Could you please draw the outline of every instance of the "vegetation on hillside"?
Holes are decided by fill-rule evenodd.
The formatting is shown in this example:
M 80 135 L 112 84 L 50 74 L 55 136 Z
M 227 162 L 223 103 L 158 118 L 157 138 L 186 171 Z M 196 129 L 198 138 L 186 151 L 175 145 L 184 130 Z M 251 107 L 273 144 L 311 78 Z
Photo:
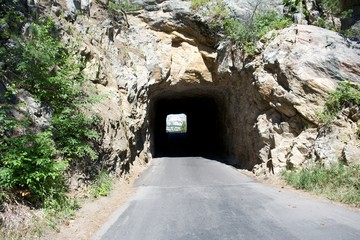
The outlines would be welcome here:
M 248 55 L 255 55 L 256 42 L 260 40 L 264 35 L 272 30 L 279 30 L 289 26 L 292 22 L 289 19 L 281 17 L 277 12 L 273 11 L 267 11 L 262 13 L 254 13 L 254 15 L 249 18 L 247 22 L 243 23 L 233 19 L 228 19 L 223 21 L 224 30 L 225 34 L 232 40 L 236 43 L 243 47 L 243 48 Z
M 282 175 L 286 182 L 298 189 L 301 189 L 313 192 L 317 194 L 326 196 L 329 199 L 353 205 L 359 207 L 360 205 L 360 166 L 345 166 L 340 164 L 340 165 L 327 168 L 320 165 L 317 165 L 297 171 L 284 171 Z
M 360 86 L 353 83 L 349 81 L 343 81 L 345 82 L 340 82 L 337 90 L 331 93 L 325 104 L 325 108 L 323 112 L 319 114 L 321 120 L 326 123 L 333 119 L 342 109 L 356 106 L 360 108 Z
M 347 37 L 355 37 L 356 33 L 350 29 L 342 29 L 341 23 L 336 20 L 337 19 L 343 20 L 349 18 L 353 13 L 352 9 L 345 9 L 344 6 L 345 0 L 321 0 L 313 2 L 319 9 L 319 15 L 316 19 L 312 24 L 316 25 L 320 27 L 339 32 L 340 33 Z M 309 11 L 305 7 L 305 1 L 301 0 L 283 0 L 284 5 L 287 10 L 287 12 L 290 16 L 295 13 L 302 13 L 308 21 L 310 19 L 310 15 Z
M 263 10 L 262 8 L 263 1 L 259 0 L 252 2 L 253 10 L 245 17 L 247 18 L 242 20 L 228 17 L 229 13 L 222 0 L 218 0 L 213 4 L 210 5 L 210 0 L 191 0 L 191 10 L 196 11 L 203 7 L 208 6 L 208 15 L 211 26 L 222 31 L 226 37 L 242 48 L 247 55 L 251 56 L 255 54 L 256 42 L 262 38 L 267 33 L 272 30 L 278 30 L 289 26 L 293 22 L 288 18 L 286 18 L 274 10 Z
M 206 5 L 211 1 L 209 0 L 191 0 L 191 4 L 190 8 L 193 10 L 197 10 L 202 7 Z
M 101 171 L 97 177 L 95 183 L 91 186 L 90 191 L 90 193 L 93 198 L 97 198 L 103 196 L 107 196 L 110 192 L 112 188 L 112 179 L 110 175 L 105 171 Z
M 305 7 L 305 2 L 302 0 L 283 0 L 283 3 L 289 13 L 284 15 L 273 10 L 269 9 L 264 10 L 262 7 L 265 1 L 261 0 L 252 1 L 252 12 L 249 12 L 245 19 L 229 18 L 229 13 L 222 0 L 218 0 L 213 2 L 209 0 L 191 0 L 191 9 L 194 11 L 207 8 L 207 14 L 210 19 L 211 25 L 219 29 L 230 39 L 240 46 L 244 50 L 247 55 L 254 55 L 256 42 L 262 38 L 266 33 L 272 30 L 277 30 L 285 28 L 292 24 L 293 20 L 292 19 L 294 13 L 300 13 L 304 14 L 307 20 L 309 17 L 309 13 Z M 342 30 L 336 22 L 335 18 L 345 19 L 351 15 L 353 11 L 342 9 L 344 0 L 324 0 L 320 1 L 316 1 L 322 11 L 315 24 L 321 27 L 340 32 L 349 37 L 351 37 L 355 34 L 350 30 Z M 331 19 L 331 21 L 327 21 L 327 19 Z
M 290 171 L 284 171 L 282 175 L 286 182 L 299 189 L 303 189 L 307 191 L 311 191 L 321 195 L 324 195 L 330 199 L 358 206 L 360 206 L 360 165 L 350 166 L 346 166 L 342 164 L 328 168 L 326 168 L 320 164 L 318 164 L 313 166 L 299 170 L 300 169 L 293 169 Z M 333 119 L 342 109 L 353 107 L 360 107 L 360 87 L 348 81 L 339 82 L 339 88 L 335 91 L 330 93 L 330 95 L 326 102 L 324 111 L 320 115 L 320 117 L 324 123 L 327 123 Z M 360 136 L 360 126 L 356 133 Z
M 59 30 L 54 22 L 49 19 L 37 19 L 30 15 L 24 15 L 25 9 L 18 9 L 22 6 L 16 1 L 1 1 L 0 20 L 2 30 L 0 37 L 0 80 L 1 88 L 4 93 L 0 97 L 0 205 L 3 210 L 7 203 L 23 202 L 32 206 L 58 210 L 72 206 L 66 196 L 67 187 L 65 181 L 65 173 L 72 161 L 79 161 L 86 158 L 97 159 L 97 154 L 92 143 L 99 136 L 93 127 L 98 123 L 98 118 L 85 108 L 92 100 L 85 91 L 86 79 L 82 72 L 83 65 L 82 60 L 77 53 L 77 47 L 75 42 L 65 45 L 60 39 Z M 49 124 L 39 125 L 26 108 L 27 103 L 18 98 L 19 95 L 29 95 L 35 98 L 49 116 Z M 25 28 L 25 34 L 21 33 Z

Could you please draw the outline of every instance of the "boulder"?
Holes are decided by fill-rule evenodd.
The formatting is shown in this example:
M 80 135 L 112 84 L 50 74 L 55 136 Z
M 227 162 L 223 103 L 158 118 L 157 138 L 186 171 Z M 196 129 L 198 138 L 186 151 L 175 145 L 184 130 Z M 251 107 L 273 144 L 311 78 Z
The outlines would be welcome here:
M 356 133 L 358 127 L 358 123 L 355 123 L 349 119 L 341 113 L 333 120 L 324 126 L 319 129 L 318 135 L 314 143 L 314 154 L 315 160 L 321 162 L 327 167 L 332 165 L 337 164 L 341 161 L 349 165 L 360 164 L 359 152 L 360 150 L 360 141 L 359 137 Z
M 257 60 L 260 66 L 255 72 L 256 84 L 264 99 L 272 104 L 275 109 L 290 117 L 296 113 L 300 114 L 308 121 L 316 124 L 320 121 L 317 116 L 318 112 L 322 111 L 325 99 L 329 92 L 335 90 L 339 81 L 350 80 L 360 85 L 360 47 L 354 42 L 348 41 L 335 32 L 313 26 L 297 25 L 280 31 L 274 39 L 264 48 L 263 53 Z

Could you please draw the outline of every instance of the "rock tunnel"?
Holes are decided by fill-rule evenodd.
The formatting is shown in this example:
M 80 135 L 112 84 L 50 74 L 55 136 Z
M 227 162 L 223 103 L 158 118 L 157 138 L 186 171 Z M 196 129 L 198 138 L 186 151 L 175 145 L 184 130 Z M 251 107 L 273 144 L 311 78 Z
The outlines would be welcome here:
M 200 156 L 209 158 L 226 159 L 227 152 L 225 131 L 226 111 L 227 107 L 222 96 L 208 91 L 188 91 L 185 93 L 181 91 L 168 91 L 162 94 L 157 94 L 151 98 L 150 111 L 150 129 L 152 141 L 152 153 L 154 157 L 163 157 L 168 156 L 172 157 L 191 156 Z M 170 114 L 185 114 L 187 118 L 187 129 L 186 133 L 172 133 L 166 131 L 166 117 Z

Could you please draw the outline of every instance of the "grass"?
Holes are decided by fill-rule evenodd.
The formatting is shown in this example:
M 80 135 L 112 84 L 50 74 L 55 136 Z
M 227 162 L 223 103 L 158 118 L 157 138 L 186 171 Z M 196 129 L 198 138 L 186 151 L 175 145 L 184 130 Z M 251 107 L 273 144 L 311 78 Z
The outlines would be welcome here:
M 93 198 L 97 198 L 103 196 L 107 196 L 111 190 L 112 188 L 112 179 L 106 171 L 101 171 L 97 177 L 94 184 L 91 186 L 90 190 L 90 194 Z
M 360 106 L 360 86 L 355 84 L 350 81 L 342 81 L 344 82 L 340 82 L 338 87 L 336 91 L 330 93 L 330 95 L 326 102 L 325 107 L 325 109 L 322 115 L 329 116 L 329 118 L 334 117 L 338 112 L 347 107 L 354 106 Z
M 197 10 L 202 7 L 206 5 L 211 1 L 209 0 L 191 0 L 191 4 L 190 8 L 193 10 Z
M 53 208 L 34 209 L 26 205 L 26 203 L 18 202 L 13 198 L 1 205 L 0 220 L 0 239 L 7 239 L 11 240 L 24 239 L 40 239 L 41 236 L 50 229 L 57 229 L 59 224 L 61 224 L 75 215 L 75 212 L 79 207 L 77 200 L 67 201 L 67 204 L 58 205 L 58 208 L 52 207 Z
M 287 183 L 298 189 L 302 189 L 311 192 L 327 197 L 328 199 L 352 205 L 360 208 L 360 165 L 350 166 L 346 166 L 339 164 L 338 166 L 334 166 L 327 168 L 319 165 L 297 171 L 283 171 L 282 176 Z
M 5 200 L 0 203 L 0 239 L 9 239 L 13 240 L 22 239 L 35 239 L 39 238 L 50 229 L 57 229 L 59 224 L 61 225 L 64 222 L 73 217 L 80 206 L 79 202 L 82 199 L 63 199 L 64 202 L 58 202 L 58 199 L 54 199 L 50 196 L 45 203 L 45 208 L 41 209 L 32 209 L 31 207 L 27 206 L 25 202 L 18 202 L 14 196 L 0 190 L 0 199 Z M 108 195 L 112 188 L 112 178 L 108 175 L 106 171 L 101 171 L 95 180 L 94 184 L 90 188 L 89 192 L 92 198 L 97 198 Z
M 328 123 L 343 109 L 355 106 L 360 106 L 360 86 L 353 83 L 349 81 L 344 81 L 339 83 L 339 85 L 336 91 L 330 92 L 330 95 L 325 104 L 325 108 L 322 112 L 318 113 L 319 120 L 323 123 Z M 355 133 L 360 137 L 360 127 L 359 125 Z

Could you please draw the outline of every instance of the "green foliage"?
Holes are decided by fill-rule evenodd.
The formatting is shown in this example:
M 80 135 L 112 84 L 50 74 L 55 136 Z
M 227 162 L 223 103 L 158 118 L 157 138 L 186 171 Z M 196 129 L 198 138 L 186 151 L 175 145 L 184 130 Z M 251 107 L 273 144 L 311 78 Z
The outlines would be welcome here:
M 236 43 L 243 46 L 245 52 L 249 55 L 253 55 L 255 51 L 255 43 L 268 32 L 272 30 L 278 30 L 284 28 L 288 26 L 292 23 L 289 19 L 283 18 L 273 11 L 271 11 L 261 14 L 256 14 L 254 18 L 250 19 L 247 23 L 242 23 L 234 19 L 228 19 L 223 21 L 224 30 L 225 34 L 232 40 Z
M 92 197 L 97 198 L 101 196 L 107 196 L 111 190 L 112 188 L 112 179 L 106 171 L 101 171 L 97 177 L 94 184 L 91 186 L 90 193 Z
M 210 11 L 210 18 L 211 18 L 213 22 L 217 23 L 224 20 L 228 17 L 229 13 L 227 9 L 224 5 L 223 0 L 217 0 L 216 5 L 211 8 Z
M 347 10 L 343 10 L 342 5 L 344 1 L 342 0 L 321 0 L 320 5 L 324 12 L 331 20 L 331 22 L 326 22 L 324 19 L 320 18 L 317 21 L 317 25 L 321 27 L 340 32 L 341 31 L 335 23 L 335 17 L 340 17 L 338 18 L 344 19 L 349 17 L 353 14 L 351 9 Z M 350 34 L 350 32 L 345 32 L 345 34 Z
M 357 38 L 358 34 L 356 31 L 356 30 L 349 28 L 351 29 L 340 30 L 340 34 L 341 34 L 346 37 L 349 38 Z
M 263 14 L 257 14 L 255 18 L 254 25 L 257 30 L 256 37 L 258 40 L 268 32 L 272 30 L 279 30 L 287 27 L 292 24 L 292 21 L 286 18 L 281 17 L 277 12 L 273 11 L 270 11 Z
M 325 122 L 327 122 L 333 118 L 341 109 L 355 105 L 360 106 L 360 86 L 354 84 L 349 81 L 343 81 L 345 82 L 340 82 L 337 90 L 333 92 L 331 92 L 329 97 L 325 105 L 325 110 L 320 114 L 319 118 Z
M 211 1 L 209 0 L 191 0 L 191 4 L 190 8 L 195 11 L 206 5 Z
M 57 30 L 53 21 L 49 20 L 42 20 L 39 24 L 33 23 L 29 29 L 30 34 L 26 40 L 22 44 L 19 48 L 21 62 L 18 63 L 16 72 L 23 77 L 18 80 L 18 87 L 25 88 L 42 101 L 47 103 L 57 110 L 73 104 L 82 102 L 86 97 L 80 87 L 85 80 L 81 73 L 82 64 L 80 60 L 74 52 L 74 48 L 65 48 L 57 36 Z
M 98 138 L 98 133 L 94 130 L 93 126 L 99 120 L 96 118 L 91 118 L 87 117 L 84 113 L 79 112 L 78 113 L 76 109 L 66 108 L 59 112 L 55 115 L 52 120 L 52 125 L 53 127 L 55 144 L 62 154 L 64 156 L 71 159 L 76 158 L 80 158 L 89 157 L 94 160 L 97 158 L 97 154 L 94 150 L 89 144 L 89 140 L 94 140 Z
M 91 101 L 87 96 L 82 87 L 84 85 L 85 79 L 81 72 L 82 66 L 81 60 L 76 56 L 74 47 L 66 48 L 61 43 L 56 34 L 57 30 L 53 22 L 49 20 L 45 20 L 38 24 L 32 24 L 30 30 L 31 34 L 28 40 L 23 43 L 21 54 L 22 61 L 18 65 L 16 70 L 24 77 L 19 82 L 19 87 L 27 89 L 43 102 L 49 104 L 54 111 L 54 115 L 52 122 L 55 143 L 57 147 L 63 155 L 68 158 L 82 158 L 88 156 L 94 159 L 97 157 L 95 152 L 87 142 L 98 137 L 92 126 L 95 124 L 95 118 L 88 117 L 80 110 Z
M 6 40 L 13 36 L 17 36 L 20 33 L 22 24 L 25 18 L 24 17 L 17 9 L 20 5 L 18 0 L 11 1 L 7 0 L 0 0 L 0 35 L 1 43 L 4 43 L 4 40 Z
M 301 8 L 302 0 L 283 0 L 283 3 L 285 7 L 287 7 L 289 12 L 293 13 L 300 12 L 301 10 Z
M 318 194 L 324 195 L 330 199 L 358 206 L 360 206 L 360 166 L 348 166 L 341 165 L 337 166 L 332 166 L 331 168 L 327 169 L 321 166 L 315 166 L 307 169 L 303 169 L 297 172 L 295 171 L 284 171 L 282 175 L 286 182 L 296 188 L 314 192 Z
M 127 12 L 132 12 L 137 11 L 142 9 L 142 6 L 134 4 L 133 4 L 128 0 L 124 0 L 119 3 L 109 2 L 108 7 L 111 10 L 115 10 L 115 11 L 119 10 L 123 10 Z
M 62 199 L 65 201 L 60 201 L 57 199 L 51 196 L 50 196 L 46 199 L 45 204 L 45 210 L 47 223 L 50 227 L 55 228 L 59 222 L 59 221 L 67 219 L 75 215 L 75 211 L 79 209 L 81 207 L 80 206 L 79 202 L 75 199 Z
M 341 0 L 321 0 L 321 3 L 326 10 L 333 16 L 335 16 L 343 18 L 349 17 L 352 13 L 352 11 L 351 10 L 343 11 L 342 8 L 342 3 L 345 1 Z
M 187 132 L 187 123 L 184 121 L 181 126 L 180 129 L 181 132 Z
M 84 113 L 85 107 L 92 102 L 83 89 L 86 80 L 81 72 L 83 65 L 81 59 L 77 56 L 76 43 L 66 47 L 58 36 L 59 31 L 52 20 L 44 19 L 32 23 L 28 30 L 28 35 L 11 40 L 16 43 L 0 52 L 0 57 L 5 62 L 6 68 L 1 72 L 6 80 L 3 84 L 7 89 L 6 96 L 10 97 L 16 93 L 16 89 L 22 88 L 28 91 L 36 98 L 47 105 L 53 114 L 50 127 L 42 130 L 36 130 L 30 118 L 24 115 L 22 120 L 14 119 L 9 113 L 9 108 L 18 108 L 18 105 L 2 104 L 0 110 L 0 190 L 12 193 L 19 197 L 24 197 L 33 204 L 57 209 L 59 204 L 66 205 L 64 172 L 71 161 L 75 159 L 79 161 L 84 158 L 97 159 L 97 154 L 90 143 L 96 139 L 98 135 L 94 128 L 99 118 L 89 116 L 92 112 Z
M 64 197 L 64 188 L 63 173 L 67 166 L 67 162 L 59 160 L 55 161 L 54 159 L 56 152 L 52 139 L 52 134 L 49 130 L 35 134 L 27 134 L 9 137 L 4 136 L 0 143 L 0 150 L 1 154 L 0 163 L 0 185 L 3 190 L 15 190 L 15 193 L 26 197 L 33 202 L 44 202 L 52 192 L 54 198 L 58 199 Z

